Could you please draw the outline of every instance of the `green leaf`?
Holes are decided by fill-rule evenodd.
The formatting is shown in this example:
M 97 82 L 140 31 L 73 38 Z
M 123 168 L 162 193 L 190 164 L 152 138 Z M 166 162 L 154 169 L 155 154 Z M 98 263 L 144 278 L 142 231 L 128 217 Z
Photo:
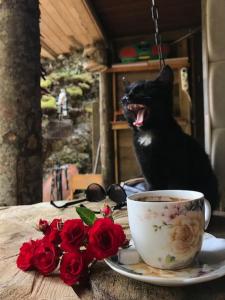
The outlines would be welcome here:
M 89 226 L 93 225 L 95 221 L 97 218 L 94 212 L 89 209 L 85 207 L 78 207 L 77 206 L 76 211 L 85 224 L 89 225 Z

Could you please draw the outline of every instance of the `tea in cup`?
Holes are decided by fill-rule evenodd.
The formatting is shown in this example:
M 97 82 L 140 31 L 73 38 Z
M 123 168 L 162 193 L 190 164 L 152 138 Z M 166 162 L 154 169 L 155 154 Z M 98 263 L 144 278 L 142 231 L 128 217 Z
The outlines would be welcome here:
M 160 190 L 158 191 L 150 191 L 131 195 L 127 198 L 128 220 L 133 241 L 136 249 L 146 264 L 161 269 L 177 269 L 185 267 L 191 264 L 201 249 L 204 230 L 207 226 L 209 222 L 211 214 L 211 208 L 209 202 L 205 199 L 203 194 L 199 192 L 182 190 Z

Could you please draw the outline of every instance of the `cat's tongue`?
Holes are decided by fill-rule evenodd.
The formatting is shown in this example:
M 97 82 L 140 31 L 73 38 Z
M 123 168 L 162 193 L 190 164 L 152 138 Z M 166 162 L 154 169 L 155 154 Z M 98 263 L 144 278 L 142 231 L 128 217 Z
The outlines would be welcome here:
M 138 127 L 143 125 L 145 110 L 146 109 L 141 109 L 143 110 L 139 110 L 137 113 L 137 115 L 136 119 L 133 123 L 133 125 Z

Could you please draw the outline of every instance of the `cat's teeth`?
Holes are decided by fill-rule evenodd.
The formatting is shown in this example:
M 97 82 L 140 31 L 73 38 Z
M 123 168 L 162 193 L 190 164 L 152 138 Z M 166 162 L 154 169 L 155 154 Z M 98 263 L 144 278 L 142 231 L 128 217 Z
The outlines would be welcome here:
M 133 110 L 137 110 L 145 108 L 144 107 L 144 105 L 140 104 L 129 104 L 128 107 L 128 109 Z

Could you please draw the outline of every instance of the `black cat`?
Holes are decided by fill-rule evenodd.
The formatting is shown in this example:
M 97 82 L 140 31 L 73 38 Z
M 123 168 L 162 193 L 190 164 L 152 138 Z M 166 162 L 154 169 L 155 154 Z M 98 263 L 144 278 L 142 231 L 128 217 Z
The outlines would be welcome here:
M 166 189 L 181 189 L 201 191 L 210 202 L 213 209 L 218 205 L 219 198 L 218 193 L 217 180 L 213 172 L 208 156 L 200 145 L 190 136 L 184 133 L 173 117 L 173 73 L 170 67 L 166 65 L 157 80 L 151 81 L 140 81 L 130 84 L 126 89 L 125 94 L 122 99 L 122 103 L 125 117 L 130 125 L 133 129 L 134 144 L 138 160 L 147 183 L 149 190 Z

